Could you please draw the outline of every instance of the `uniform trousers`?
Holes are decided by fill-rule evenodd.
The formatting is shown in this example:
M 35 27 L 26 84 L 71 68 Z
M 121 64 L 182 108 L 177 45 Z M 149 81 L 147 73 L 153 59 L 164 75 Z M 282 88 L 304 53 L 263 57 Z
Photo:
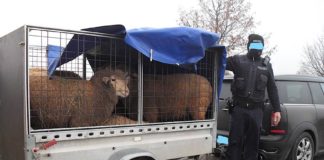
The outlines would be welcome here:
M 263 106 L 254 106 L 253 108 L 249 108 L 245 106 L 235 106 L 231 114 L 229 142 L 228 148 L 226 154 L 226 159 L 231 160 L 258 160 L 258 155 L 259 141 L 263 116 Z

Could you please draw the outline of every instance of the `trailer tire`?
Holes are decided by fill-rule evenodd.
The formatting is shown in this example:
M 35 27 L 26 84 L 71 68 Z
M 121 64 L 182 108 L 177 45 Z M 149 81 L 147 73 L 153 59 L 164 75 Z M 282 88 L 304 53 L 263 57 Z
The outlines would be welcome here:
M 156 160 L 154 158 L 150 157 L 139 157 L 131 159 L 132 160 Z

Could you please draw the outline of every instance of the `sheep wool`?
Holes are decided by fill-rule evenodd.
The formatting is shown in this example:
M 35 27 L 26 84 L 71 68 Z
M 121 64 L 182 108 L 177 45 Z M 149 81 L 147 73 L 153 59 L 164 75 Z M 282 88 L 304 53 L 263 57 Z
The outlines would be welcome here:
M 103 122 L 102 121 L 102 125 L 116 125 L 131 124 L 137 124 L 137 121 L 132 120 L 126 117 L 118 115 L 112 115 L 111 117 L 107 119 Z
M 212 87 L 209 81 L 204 77 L 197 74 L 173 74 L 171 75 L 160 75 L 156 76 L 150 75 L 144 75 L 143 82 L 143 100 L 144 120 L 149 122 L 168 121 L 183 120 L 181 119 L 188 120 L 189 115 L 193 120 L 204 120 L 208 108 L 212 101 Z
M 125 73 L 119 70 L 101 70 L 96 72 L 90 81 L 75 79 L 69 79 L 59 78 L 49 79 L 49 77 L 43 74 L 44 72 L 38 69 L 31 69 L 29 78 L 30 86 L 30 98 L 31 116 L 38 117 L 38 125 L 31 127 L 38 128 L 52 128 L 73 127 L 77 127 L 99 125 L 111 116 L 113 110 L 118 100 L 118 96 L 127 97 L 129 92 L 127 85 L 128 81 Z M 43 73 L 40 76 L 39 73 Z

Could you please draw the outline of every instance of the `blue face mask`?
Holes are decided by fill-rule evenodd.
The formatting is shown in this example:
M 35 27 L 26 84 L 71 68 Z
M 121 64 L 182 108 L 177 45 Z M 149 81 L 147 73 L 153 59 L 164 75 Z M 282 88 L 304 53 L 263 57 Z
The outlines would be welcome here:
M 262 43 L 260 42 L 252 42 L 254 43 L 250 43 L 249 48 L 249 50 L 253 49 L 258 50 L 263 50 L 264 47 Z

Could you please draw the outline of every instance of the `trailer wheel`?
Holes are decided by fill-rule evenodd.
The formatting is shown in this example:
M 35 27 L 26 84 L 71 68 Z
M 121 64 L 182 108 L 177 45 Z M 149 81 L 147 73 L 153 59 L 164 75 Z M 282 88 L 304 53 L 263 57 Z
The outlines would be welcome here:
M 156 160 L 154 158 L 150 157 L 139 157 L 131 159 L 132 160 Z

